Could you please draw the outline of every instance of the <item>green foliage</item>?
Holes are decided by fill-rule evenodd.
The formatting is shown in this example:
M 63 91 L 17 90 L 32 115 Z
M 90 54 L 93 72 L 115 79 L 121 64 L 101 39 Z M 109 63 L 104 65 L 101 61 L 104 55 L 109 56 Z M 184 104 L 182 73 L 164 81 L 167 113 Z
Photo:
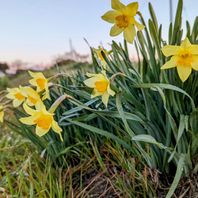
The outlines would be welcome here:
M 81 71 L 73 77 L 60 77 L 58 82 L 51 89 L 51 101 L 46 102 L 47 110 L 58 97 L 64 94 L 71 96 L 60 105 L 56 112 L 56 118 L 63 130 L 63 144 L 59 140 L 58 135 L 52 132 L 41 138 L 37 137 L 32 131 L 32 128 L 22 125 L 10 123 L 11 128 L 17 131 L 21 134 L 29 139 L 37 146 L 40 151 L 45 151 L 55 164 L 61 166 L 67 166 L 68 160 L 72 161 L 79 160 L 79 156 L 84 155 L 86 156 L 90 147 L 86 144 L 90 139 L 95 141 L 98 147 L 104 144 L 105 141 L 111 141 L 112 144 L 119 145 L 131 155 L 144 160 L 150 168 L 155 168 L 165 173 L 172 174 L 176 174 L 173 184 L 167 196 L 171 197 L 179 180 L 183 173 L 188 174 L 196 164 L 193 164 L 193 158 L 198 149 L 197 133 L 198 79 L 198 73 L 194 71 L 185 83 L 181 82 L 175 69 L 161 72 L 160 68 L 167 60 L 161 52 L 161 48 L 167 44 L 180 44 L 183 37 L 182 20 L 183 1 L 179 0 L 174 24 L 170 24 L 168 40 L 167 43 L 162 37 L 162 25 L 159 25 L 151 4 L 149 4 L 149 9 L 151 16 L 148 22 L 148 27 L 140 13 L 140 17 L 145 27 L 145 32 L 138 32 L 137 38 L 135 44 L 139 59 L 138 63 L 133 63 L 129 58 L 126 41 L 123 48 L 122 44 L 112 43 L 112 53 L 109 59 L 103 54 L 108 66 L 107 73 L 110 77 L 115 74 L 122 73 L 122 76 L 116 76 L 112 83 L 112 88 L 117 91 L 116 98 L 111 97 L 107 110 L 102 104 L 100 98 L 90 99 L 91 90 L 86 88 L 83 84 L 85 76 Z M 192 43 L 198 43 L 198 21 L 196 17 L 191 31 L 190 22 L 187 22 L 187 36 Z M 93 55 L 94 72 L 99 72 L 100 68 L 99 64 Z M 22 113 L 16 110 L 16 116 L 21 117 Z

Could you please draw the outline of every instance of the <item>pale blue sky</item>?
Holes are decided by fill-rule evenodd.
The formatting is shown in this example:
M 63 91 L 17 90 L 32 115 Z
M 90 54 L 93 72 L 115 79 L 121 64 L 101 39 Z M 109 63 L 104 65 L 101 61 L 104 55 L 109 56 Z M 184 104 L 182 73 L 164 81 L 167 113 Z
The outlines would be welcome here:
M 74 46 L 76 50 L 82 53 L 89 53 L 89 48 L 82 38 L 86 38 L 91 45 L 97 47 L 102 42 L 105 47 L 113 38 L 109 36 L 109 32 L 111 25 L 102 20 L 101 17 L 105 12 L 111 9 L 111 0 L 0 0 L 0 61 L 11 61 L 17 59 L 21 59 L 25 61 L 38 62 L 45 62 L 51 59 L 54 55 L 63 53 L 69 50 L 69 39 L 71 38 Z M 169 0 L 150 0 L 154 7 L 159 21 L 164 26 L 163 31 L 166 36 L 167 26 L 169 22 L 169 8 L 168 4 Z M 184 18 L 191 20 L 197 15 L 198 0 L 184 0 Z M 148 10 L 147 8 L 148 0 L 139 0 L 140 10 L 147 19 L 148 17 Z M 122 40 L 122 36 L 120 36 L 114 40 L 120 41 Z M 176 7 L 177 0 L 173 0 L 174 4 L 174 11 Z M 131 0 L 123 0 L 122 2 L 127 3 L 131 2 Z

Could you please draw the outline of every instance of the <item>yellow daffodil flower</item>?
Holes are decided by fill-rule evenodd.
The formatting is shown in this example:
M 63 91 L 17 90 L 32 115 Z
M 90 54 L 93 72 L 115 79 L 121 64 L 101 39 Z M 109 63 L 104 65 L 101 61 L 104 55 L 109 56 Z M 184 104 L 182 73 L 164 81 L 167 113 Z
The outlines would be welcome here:
M 97 59 L 99 59 L 100 62 L 104 70 L 105 68 L 106 70 L 106 66 L 107 64 L 102 54 L 102 51 L 104 53 L 107 58 L 109 54 L 109 52 L 107 50 L 101 47 L 100 47 L 97 49 L 94 48 L 93 50 L 95 54 Z
M 167 57 L 172 56 L 171 59 L 162 66 L 161 69 L 167 69 L 177 67 L 177 71 L 180 78 L 183 82 L 187 80 L 191 73 L 193 69 L 197 71 L 198 71 L 198 45 L 192 45 L 187 37 L 184 41 L 183 40 L 180 46 L 178 46 L 168 45 L 162 48 L 162 50 L 163 54 Z
M 27 105 L 32 106 L 36 106 L 37 104 L 42 102 L 39 95 L 33 88 L 29 87 L 22 87 L 21 89 L 24 96 L 26 96 L 26 101 Z
M 124 37 L 127 42 L 132 43 L 136 35 L 136 28 L 140 31 L 144 29 L 144 25 L 143 25 L 136 21 L 135 17 L 138 11 L 138 2 L 131 3 L 125 6 L 126 5 L 122 4 L 119 0 L 112 0 L 112 9 L 114 10 L 111 10 L 105 13 L 102 17 L 102 19 L 110 23 L 114 24 L 115 25 L 111 28 L 110 35 L 112 36 L 116 36 L 120 34 L 122 32 L 124 33 Z
M 37 92 L 41 92 L 43 91 L 45 92 L 43 98 L 42 98 L 43 100 L 48 99 L 50 99 L 49 90 L 48 85 L 49 87 L 48 79 L 44 77 L 46 76 L 42 75 L 44 74 L 40 72 L 33 72 L 29 71 L 30 76 L 34 79 L 31 79 L 29 82 L 29 83 L 37 88 Z
M 107 107 L 108 102 L 110 94 L 112 96 L 116 95 L 115 94 L 115 92 L 111 89 L 110 84 L 110 82 L 106 75 L 105 71 L 103 71 L 99 74 L 93 74 L 87 73 L 87 76 L 90 78 L 86 80 L 85 79 L 84 84 L 87 86 L 91 88 L 93 88 L 93 93 L 92 91 L 91 98 L 93 98 L 98 96 L 102 96 L 102 101 L 105 105 Z
M 30 115 L 29 117 L 21 118 L 20 120 L 23 124 L 30 125 L 36 125 L 36 134 L 40 137 L 44 135 L 49 132 L 50 129 L 52 128 L 54 132 L 58 133 L 60 135 L 61 141 L 63 141 L 62 136 L 61 134 L 62 130 L 59 126 L 57 122 L 54 120 L 53 113 L 47 111 L 43 103 L 40 107 L 36 109 L 33 109 L 28 106 L 24 103 L 23 106 L 26 113 Z
M 18 88 L 7 88 L 8 94 L 5 96 L 8 98 L 12 100 L 13 100 L 13 105 L 15 108 L 21 105 L 24 101 L 26 97 L 25 96 L 22 92 L 22 88 L 20 87 Z
M 4 117 L 4 109 L 2 105 L 0 105 L 0 122 L 3 123 Z

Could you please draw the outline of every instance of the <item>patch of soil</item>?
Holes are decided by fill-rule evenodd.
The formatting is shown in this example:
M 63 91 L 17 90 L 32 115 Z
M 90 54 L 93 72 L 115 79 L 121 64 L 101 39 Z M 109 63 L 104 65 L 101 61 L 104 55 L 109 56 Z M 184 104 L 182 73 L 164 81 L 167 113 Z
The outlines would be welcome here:
M 82 177 L 84 187 L 82 191 L 77 194 L 76 197 L 91 198 L 121 198 L 120 194 L 119 193 L 114 187 L 113 182 L 112 184 L 113 178 L 115 176 L 111 175 L 113 176 L 110 175 L 108 170 L 103 171 L 100 169 L 96 170 L 92 169 L 91 170 L 87 170 L 86 174 Z
M 180 181 L 177 187 L 173 196 L 173 198 L 198 198 L 198 173 L 194 174 L 191 174 L 187 177 L 183 177 Z M 173 177 L 168 177 L 159 173 L 158 171 L 148 169 L 149 172 L 148 177 L 152 180 L 150 180 L 153 184 L 153 186 L 156 186 L 157 198 L 165 198 L 167 194 L 173 180 Z

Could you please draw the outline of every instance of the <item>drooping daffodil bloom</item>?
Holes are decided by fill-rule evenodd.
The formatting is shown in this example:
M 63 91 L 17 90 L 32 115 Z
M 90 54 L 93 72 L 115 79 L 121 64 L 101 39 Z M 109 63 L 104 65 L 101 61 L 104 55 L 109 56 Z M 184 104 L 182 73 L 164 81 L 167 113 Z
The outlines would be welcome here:
M 22 92 L 22 88 L 20 87 L 18 88 L 7 88 L 8 94 L 6 96 L 7 98 L 13 100 L 13 105 L 15 108 L 19 106 L 23 103 L 26 98 L 24 94 Z
M 4 108 L 1 104 L 0 106 L 0 122 L 3 123 L 4 117 Z
M 107 72 L 103 71 L 99 74 L 93 74 L 87 73 L 87 76 L 90 78 L 86 80 L 85 79 L 84 84 L 87 86 L 91 88 L 93 88 L 93 93 L 92 91 L 91 98 L 93 98 L 98 96 L 102 96 L 102 101 L 107 108 L 107 106 L 110 94 L 112 96 L 116 95 L 115 94 L 115 92 L 111 89 L 110 84 L 110 80 L 107 78 L 106 73 Z
M 23 94 L 26 98 L 26 101 L 27 105 L 31 106 L 35 106 L 42 102 L 40 97 L 39 95 L 33 88 L 29 87 L 25 86 L 27 87 L 22 87 L 21 89 Z
M 192 44 L 190 42 L 188 38 L 187 38 L 183 41 L 182 41 L 180 46 L 168 45 L 162 48 L 162 50 L 163 54 L 167 57 L 172 56 L 171 59 L 162 66 L 161 69 L 168 69 L 172 68 L 177 67 L 177 71 L 179 76 L 182 81 L 183 82 L 187 80 L 191 73 L 193 69 L 197 71 L 198 71 L 198 45 Z
M 99 49 L 93 48 L 93 52 L 95 53 L 96 57 L 100 62 L 104 70 L 105 69 L 106 69 L 107 64 L 104 58 L 102 53 L 104 53 L 104 54 L 107 58 L 109 56 L 109 52 L 105 49 L 102 47 L 97 48 Z
M 44 96 L 42 98 L 43 100 L 48 99 L 50 99 L 49 90 L 49 84 L 48 79 L 44 76 L 42 72 L 33 72 L 29 71 L 30 76 L 34 79 L 29 80 L 29 83 L 34 86 L 36 87 L 37 91 L 37 92 L 41 93 L 39 92 L 44 92 Z
M 61 142 L 62 140 L 63 142 L 62 136 L 61 134 L 62 130 L 58 124 L 54 119 L 54 113 L 52 113 L 46 110 L 46 108 L 43 103 L 42 105 L 41 105 L 35 109 L 30 108 L 27 104 L 24 103 L 23 106 L 26 113 L 30 115 L 30 116 L 22 118 L 20 120 L 23 124 L 30 125 L 36 125 L 36 134 L 40 137 L 44 135 L 49 132 L 52 127 L 52 130 L 60 135 Z
M 139 8 L 138 2 L 131 3 L 125 6 L 125 5 L 118 0 L 112 0 L 112 9 L 114 10 L 111 10 L 105 13 L 102 17 L 102 19 L 110 23 L 114 24 L 112 28 L 111 27 L 110 35 L 112 36 L 116 36 L 123 32 L 124 33 L 124 37 L 127 42 L 132 43 L 136 35 L 136 29 L 140 31 L 144 29 L 144 25 L 141 24 L 137 21 L 136 21 L 135 17 L 138 11 L 138 6 Z

